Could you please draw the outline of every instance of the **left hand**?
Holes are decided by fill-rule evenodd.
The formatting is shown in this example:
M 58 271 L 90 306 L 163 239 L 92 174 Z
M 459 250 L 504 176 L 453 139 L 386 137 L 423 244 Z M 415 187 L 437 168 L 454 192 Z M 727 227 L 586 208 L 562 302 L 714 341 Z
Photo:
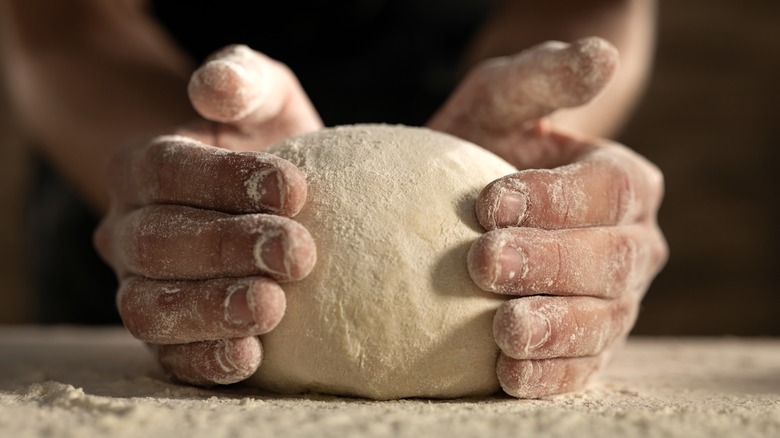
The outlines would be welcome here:
M 553 128 L 548 116 L 558 109 L 583 105 L 595 97 L 607 84 L 617 68 L 617 51 L 609 44 L 598 38 L 588 38 L 569 44 L 551 42 L 542 44 L 512 57 L 486 61 L 473 71 L 427 126 L 467 139 L 503 157 L 521 171 L 494 181 L 483 190 L 477 202 L 477 217 L 488 232 L 473 244 L 467 261 L 473 281 L 483 290 L 519 297 L 505 302 L 495 314 L 493 332 L 501 352 L 497 366 L 498 378 L 505 392 L 516 397 L 531 398 L 580 389 L 605 364 L 613 350 L 625 340 L 636 319 L 640 302 L 651 281 L 667 260 L 668 248 L 655 218 L 663 195 L 663 177 L 658 168 L 626 147 L 610 141 L 571 134 Z
M 112 205 L 95 234 L 96 248 L 118 275 L 117 305 L 125 327 L 135 337 L 148 343 L 165 371 L 180 382 L 207 386 L 240 382 L 253 374 L 262 363 L 262 346 L 258 336 L 276 328 L 286 309 L 284 282 L 299 280 L 309 274 L 316 260 L 316 245 L 307 230 L 293 219 L 308 198 L 305 177 L 293 164 L 263 151 L 272 143 L 295 134 L 321 129 L 321 120 L 290 68 L 244 46 L 233 45 L 216 52 L 192 77 L 189 88 L 192 103 L 203 117 L 171 129 L 172 135 L 158 136 L 123 148 L 113 155 L 108 170 Z

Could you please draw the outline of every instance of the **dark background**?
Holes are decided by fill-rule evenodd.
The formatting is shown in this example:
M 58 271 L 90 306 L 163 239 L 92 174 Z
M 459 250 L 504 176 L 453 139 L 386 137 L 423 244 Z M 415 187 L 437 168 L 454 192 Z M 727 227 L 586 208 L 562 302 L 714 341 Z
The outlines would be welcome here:
M 659 165 L 665 173 L 667 192 L 659 219 L 670 245 L 671 259 L 648 293 L 634 333 L 653 334 L 780 334 L 779 204 L 780 150 L 780 1 L 688 0 L 661 2 L 656 63 L 652 82 L 640 108 L 620 139 Z
M 653 77 L 645 98 L 620 140 L 656 162 L 666 174 L 667 193 L 659 220 L 671 247 L 671 259 L 648 293 L 634 334 L 699 334 L 780 335 L 780 289 L 777 278 L 780 246 L 777 177 L 780 159 L 780 3 L 776 0 L 688 0 L 660 2 L 657 54 Z M 21 196 L 26 179 L 23 143 L 0 95 L 0 305 L 0 323 L 31 322 L 32 300 L 26 292 L 22 274 Z

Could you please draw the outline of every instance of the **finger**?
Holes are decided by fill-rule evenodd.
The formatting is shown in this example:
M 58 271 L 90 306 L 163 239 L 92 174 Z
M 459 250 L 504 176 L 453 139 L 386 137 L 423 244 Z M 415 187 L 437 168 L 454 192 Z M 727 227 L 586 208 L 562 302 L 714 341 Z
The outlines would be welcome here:
M 155 344 L 176 344 L 260 335 L 269 332 L 278 324 L 284 314 L 286 301 L 282 289 L 270 279 L 256 277 L 243 279 L 232 279 L 228 278 L 204 281 L 180 282 L 165 282 L 134 278 L 121 283 L 117 296 L 117 305 L 125 327 L 136 339 Z
M 575 158 L 572 163 L 551 169 L 534 169 L 524 170 L 497 180 L 488 185 L 479 196 L 476 209 L 479 221 L 487 229 L 521 226 L 550 229 L 614 225 L 634 223 L 655 215 L 663 195 L 663 175 L 657 167 L 629 149 L 617 144 L 602 143 L 581 147 L 588 150 Z
M 294 134 L 314 131 L 322 127 L 321 121 L 295 76 L 286 66 L 244 45 L 231 45 L 213 54 L 204 65 L 193 73 L 188 88 L 191 102 L 197 111 L 206 119 L 223 123 L 215 127 L 216 131 L 204 134 L 214 136 L 213 145 L 234 150 L 262 150 L 268 145 Z
M 626 335 L 635 322 L 639 301 L 634 297 L 627 296 L 614 300 L 607 300 L 590 297 L 564 297 L 534 296 L 516 299 L 506 302 L 500 306 L 494 317 L 493 332 L 496 342 L 504 354 L 515 359 L 546 359 L 560 357 L 577 357 L 597 355 Z
M 538 45 L 511 57 L 493 59 L 485 62 L 468 75 L 452 96 L 428 123 L 429 127 L 458 136 L 492 150 L 492 145 L 510 133 L 515 132 L 525 124 L 545 116 L 560 108 L 579 106 L 588 102 L 606 86 L 615 73 L 618 62 L 617 50 L 605 40 L 593 37 L 579 40 L 572 44 L 549 42 Z
M 211 55 L 202 66 L 193 73 L 188 84 L 188 90 L 193 106 L 206 119 L 224 123 L 237 122 L 251 118 L 262 122 L 276 116 L 280 110 L 284 99 L 289 91 L 279 86 L 282 74 L 280 65 L 270 58 L 243 45 L 230 45 Z
M 632 225 L 617 227 L 566 229 L 549 231 L 530 228 L 510 228 L 491 231 L 481 236 L 472 246 L 468 254 L 468 269 L 473 280 L 482 290 L 511 295 L 578 295 L 611 298 L 619 297 L 626 291 L 640 291 L 659 269 L 665 258 L 665 243 L 657 227 L 649 225 Z
M 279 281 L 295 280 L 305 277 L 312 269 L 316 260 L 316 248 L 312 237 L 303 226 L 287 218 L 259 214 L 235 216 L 211 211 L 175 206 L 150 206 L 132 212 L 119 221 L 112 233 L 115 247 L 107 250 L 114 265 L 126 267 L 120 275 L 134 274 L 153 279 L 172 280 L 190 280 L 229 277 L 267 276 Z
M 212 386 L 216 384 L 232 384 L 245 380 L 256 372 L 262 360 L 263 352 L 261 342 L 255 337 L 240 338 L 182 344 L 155 346 L 159 361 L 165 371 L 174 378 L 185 383 L 202 386 Z
M 305 176 L 291 163 L 273 155 L 264 153 L 235 153 L 212 147 L 182 136 L 161 136 L 144 145 L 125 149 L 112 157 L 109 168 L 109 177 L 115 197 L 124 203 L 133 206 L 152 204 L 176 204 L 234 213 L 248 213 L 265 212 L 289 216 L 297 214 L 305 203 L 307 191 Z
M 603 366 L 606 361 L 603 356 L 594 356 L 574 358 L 562 358 L 535 360 L 521 360 L 513 359 L 501 354 L 497 363 L 497 373 L 499 382 L 503 390 L 508 394 L 518 398 L 537 398 L 579 390 L 585 387 Z

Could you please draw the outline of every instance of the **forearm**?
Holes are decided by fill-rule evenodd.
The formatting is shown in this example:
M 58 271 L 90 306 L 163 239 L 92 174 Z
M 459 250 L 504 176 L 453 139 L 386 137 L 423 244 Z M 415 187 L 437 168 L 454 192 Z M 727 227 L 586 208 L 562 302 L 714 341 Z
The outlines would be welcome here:
M 186 61 L 145 16 L 138 2 L 109 7 L 90 0 L 51 2 L 4 0 L 2 22 L 6 75 L 9 92 L 20 121 L 46 157 L 53 163 L 97 211 L 103 211 L 109 204 L 104 182 L 104 165 L 111 152 L 138 138 L 149 135 L 194 117 L 186 96 L 186 82 L 190 68 Z
M 548 40 L 571 41 L 588 36 L 598 36 L 606 39 L 617 47 L 621 55 L 621 66 L 613 82 L 598 98 L 584 107 L 557 112 L 552 118 L 560 128 L 601 137 L 613 137 L 626 121 L 637 103 L 645 87 L 651 68 L 653 50 L 656 4 L 655 0 L 601 0 L 589 1 L 567 0 L 554 0 L 542 2 L 529 2 L 514 0 L 503 0 L 496 9 L 474 41 L 465 60 L 465 65 L 471 65 L 490 57 L 510 55 L 538 43 Z

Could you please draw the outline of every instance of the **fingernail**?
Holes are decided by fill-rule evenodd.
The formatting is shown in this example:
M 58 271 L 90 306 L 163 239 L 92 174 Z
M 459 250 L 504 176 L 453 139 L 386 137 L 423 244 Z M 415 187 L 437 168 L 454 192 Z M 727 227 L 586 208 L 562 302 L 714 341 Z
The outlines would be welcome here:
M 290 270 L 286 245 L 287 237 L 283 232 L 264 232 L 258 239 L 255 245 L 254 252 L 254 257 L 256 265 L 261 269 L 273 277 L 287 279 L 290 275 Z
M 231 373 L 237 369 L 236 361 L 232 354 L 234 350 L 230 339 L 216 340 L 216 347 L 214 351 L 214 355 L 215 363 L 219 368 L 221 372 L 226 374 Z M 215 381 L 221 376 L 215 375 Z
M 269 211 L 274 212 L 280 211 L 283 207 L 284 199 L 284 189 L 282 175 L 277 169 L 265 169 L 257 172 L 247 183 L 247 195 L 257 203 L 258 208 Z
M 529 312 L 528 317 L 528 331 L 529 335 L 528 339 L 528 343 L 526 347 L 526 351 L 533 350 L 543 345 L 548 339 L 550 335 L 550 322 L 544 314 L 536 312 Z
M 230 323 L 242 325 L 249 324 L 253 326 L 253 334 L 264 334 L 274 328 L 282 318 L 286 307 L 286 302 L 283 290 L 270 280 L 261 279 L 252 282 L 247 285 L 235 285 L 228 288 L 229 293 L 225 301 L 225 320 Z
M 517 279 L 523 278 L 526 274 L 528 269 L 526 257 L 516 248 L 509 246 L 505 246 L 502 250 L 497 265 L 497 275 L 495 276 L 497 285 L 505 285 L 515 283 Z
M 225 320 L 235 324 L 251 324 L 255 323 L 255 318 L 250 305 L 250 299 L 249 295 L 251 288 L 246 285 L 233 285 L 228 290 L 228 295 L 225 301 Z
M 500 202 L 497 214 L 498 227 L 515 226 L 520 226 L 525 217 L 527 209 L 527 197 L 517 193 L 509 192 L 503 195 Z

